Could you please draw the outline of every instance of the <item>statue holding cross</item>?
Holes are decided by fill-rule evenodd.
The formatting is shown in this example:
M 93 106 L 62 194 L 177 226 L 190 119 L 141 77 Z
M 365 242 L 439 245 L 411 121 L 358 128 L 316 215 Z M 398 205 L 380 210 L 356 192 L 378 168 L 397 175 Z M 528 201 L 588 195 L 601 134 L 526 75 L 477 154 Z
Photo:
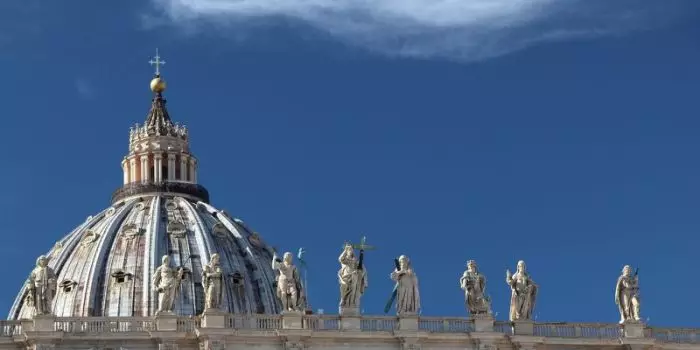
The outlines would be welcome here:
M 363 263 L 365 250 L 375 249 L 365 243 L 367 238 L 363 237 L 359 244 L 345 243 L 343 251 L 339 257 L 339 261 L 341 265 L 338 275 L 340 290 L 340 304 L 339 306 L 341 314 L 355 314 L 359 313 L 360 299 L 368 285 L 367 280 L 367 273 Z M 355 255 L 355 249 L 359 250 L 359 259 Z

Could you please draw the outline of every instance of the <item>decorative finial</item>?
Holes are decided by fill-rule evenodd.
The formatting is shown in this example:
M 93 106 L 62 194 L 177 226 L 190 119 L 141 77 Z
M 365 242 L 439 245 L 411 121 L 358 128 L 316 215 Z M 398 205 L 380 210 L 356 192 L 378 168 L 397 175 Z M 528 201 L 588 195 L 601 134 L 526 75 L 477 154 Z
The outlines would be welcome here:
M 150 89 L 154 92 L 159 94 L 163 92 L 166 88 L 166 84 L 165 80 L 160 77 L 160 66 L 166 64 L 165 60 L 161 60 L 158 49 L 156 49 L 156 55 L 153 59 L 149 60 L 149 64 L 154 65 L 156 69 L 155 76 L 152 80 L 150 84 Z
M 150 65 L 155 65 L 156 69 L 155 74 L 158 78 L 160 75 L 160 66 L 165 64 L 167 63 L 159 58 L 161 58 L 159 55 L 159 51 L 156 47 L 156 54 L 154 58 L 148 61 Z

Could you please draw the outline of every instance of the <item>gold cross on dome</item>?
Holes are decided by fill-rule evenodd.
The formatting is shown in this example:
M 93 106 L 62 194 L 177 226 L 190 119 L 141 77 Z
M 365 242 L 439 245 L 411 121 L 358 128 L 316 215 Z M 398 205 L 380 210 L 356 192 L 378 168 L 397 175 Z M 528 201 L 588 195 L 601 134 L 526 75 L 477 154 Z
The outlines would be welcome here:
M 159 52 L 157 48 L 156 49 L 156 54 L 148 63 L 151 65 L 155 65 L 156 69 L 156 75 L 160 75 L 160 67 L 161 65 L 165 65 L 166 63 L 163 59 L 162 61 L 160 55 L 159 57 Z

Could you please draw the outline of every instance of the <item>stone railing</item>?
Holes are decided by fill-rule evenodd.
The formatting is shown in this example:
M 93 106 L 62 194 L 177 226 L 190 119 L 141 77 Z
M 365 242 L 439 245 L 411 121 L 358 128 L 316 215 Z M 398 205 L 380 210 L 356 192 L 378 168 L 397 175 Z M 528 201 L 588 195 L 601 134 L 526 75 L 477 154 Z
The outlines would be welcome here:
M 211 328 L 228 329 L 249 332 L 265 332 L 289 329 L 309 330 L 315 332 L 337 332 L 348 331 L 392 333 L 398 331 L 413 331 L 431 334 L 447 333 L 458 334 L 477 333 L 476 328 L 486 332 L 501 333 L 505 336 L 516 335 L 555 338 L 613 339 L 636 338 L 653 339 L 661 343 L 700 344 L 700 329 L 665 328 L 647 327 L 641 324 L 632 325 L 635 329 L 627 329 L 628 325 L 589 323 L 544 323 L 534 322 L 514 323 L 487 319 L 424 317 L 403 318 L 383 316 L 365 316 L 343 317 L 336 315 L 254 315 L 217 314 L 219 315 L 195 317 L 169 316 L 166 323 L 161 317 L 62 317 L 15 321 L 0 321 L 0 337 L 8 337 L 21 336 L 24 332 L 39 331 L 57 331 L 72 335 L 116 333 L 139 333 L 148 334 L 158 331 L 196 333 L 203 329 Z

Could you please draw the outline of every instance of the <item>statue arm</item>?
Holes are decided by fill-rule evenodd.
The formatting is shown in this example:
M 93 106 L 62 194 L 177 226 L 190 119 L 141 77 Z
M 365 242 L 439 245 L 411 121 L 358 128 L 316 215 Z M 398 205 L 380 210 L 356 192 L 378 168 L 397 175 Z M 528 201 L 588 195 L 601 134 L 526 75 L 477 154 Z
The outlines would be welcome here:
M 157 289 L 160 283 L 161 279 L 161 267 L 158 267 L 154 272 L 152 278 L 152 285 L 154 289 Z
M 467 287 L 467 282 L 466 284 L 467 278 L 467 272 L 465 271 L 461 277 L 459 281 L 461 289 L 466 289 Z
M 622 287 L 622 277 L 619 277 L 616 284 L 615 293 L 615 303 L 618 305 L 620 305 L 621 298 L 620 297 L 622 290 L 621 285 Z

